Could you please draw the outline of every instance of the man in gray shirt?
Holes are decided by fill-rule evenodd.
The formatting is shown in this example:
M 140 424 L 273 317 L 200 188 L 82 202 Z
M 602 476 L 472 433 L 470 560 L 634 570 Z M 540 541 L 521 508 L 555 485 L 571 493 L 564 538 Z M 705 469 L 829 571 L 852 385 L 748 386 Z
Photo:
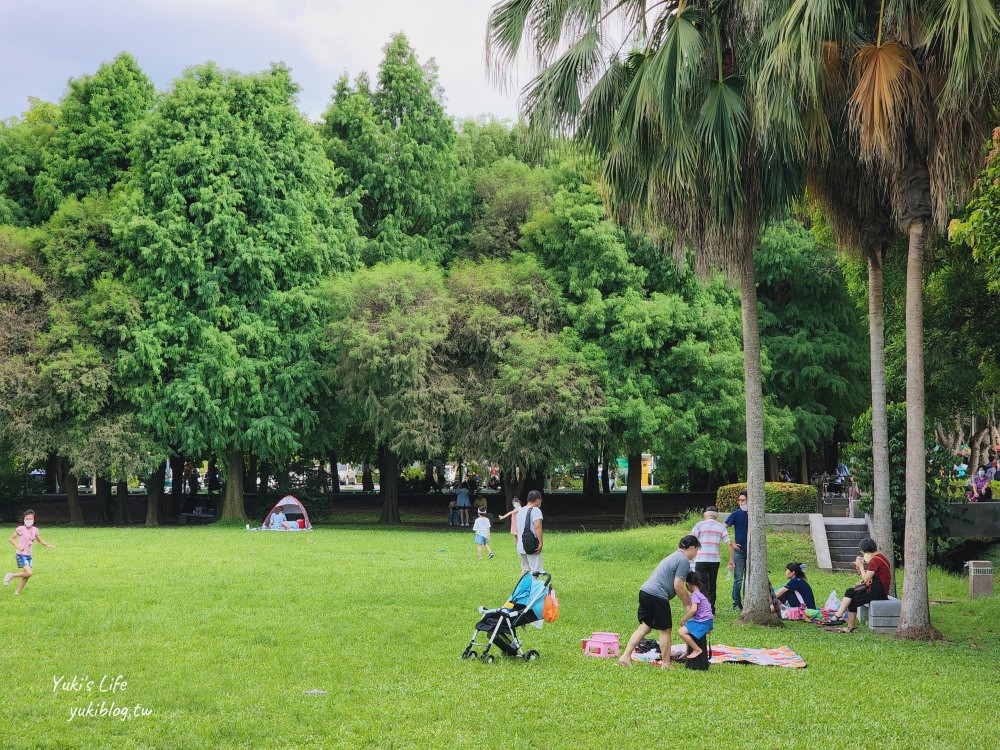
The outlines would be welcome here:
M 619 660 L 623 666 L 632 666 L 631 656 L 638 644 L 653 630 L 660 631 L 659 642 L 663 668 L 673 668 L 670 659 L 672 619 L 669 599 L 677 596 L 686 608 L 690 602 L 690 597 L 685 587 L 685 581 L 700 547 L 697 536 L 687 535 L 680 539 L 679 549 L 661 561 L 646 582 L 640 587 L 638 612 L 639 626 L 630 639 Z

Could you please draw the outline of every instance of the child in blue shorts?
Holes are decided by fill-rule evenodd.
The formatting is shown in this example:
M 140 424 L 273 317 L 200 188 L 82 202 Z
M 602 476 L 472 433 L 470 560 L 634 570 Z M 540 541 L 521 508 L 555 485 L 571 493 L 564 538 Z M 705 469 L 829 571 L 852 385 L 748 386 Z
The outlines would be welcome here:
M 54 545 L 45 542 L 40 536 L 38 529 L 34 526 L 35 515 L 33 510 L 26 510 L 22 517 L 22 523 L 9 538 L 9 542 L 16 547 L 15 564 L 23 571 L 17 573 L 9 572 L 4 575 L 3 583 L 6 587 L 13 578 L 17 577 L 21 579 L 14 593 L 19 596 L 28 580 L 32 575 L 32 545 L 36 540 L 44 546 L 50 549 L 54 549 Z
M 695 659 L 704 652 L 696 642 L 713 630 L 714 626 L 713 614 L 710 601 L 701 591 L 702 580 L 697 572 L 690 572 L 686 578 L 686 588 L 691 594 L 690 601 L 678 632 L 683 641 L 688 645 L 691 650 L 686 657 L 690 660 Z

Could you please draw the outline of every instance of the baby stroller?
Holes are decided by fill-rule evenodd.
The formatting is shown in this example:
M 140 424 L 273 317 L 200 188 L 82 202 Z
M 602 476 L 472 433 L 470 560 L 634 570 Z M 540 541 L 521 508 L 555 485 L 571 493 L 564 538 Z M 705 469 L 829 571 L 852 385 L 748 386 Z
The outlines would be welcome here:
M 542 618 L 545 595 L 551 590 L 551 576 L 545 572 L 523 574 L 515 587 L 510 599 L 503 607 L 494 609 L 478 608 L 482 617 L 476 625 L 473 637 L 462 654 L 463 659 L 479 658 L 488 663 L 494 663 L 494 655 L 489 652 L 494 645 L 504 654 L 529 661 L 537 659 L 539 655 L 536 650 L 522 651 L 522 642 L 517 633 L 517 629 Z M 485 633 L 486 642 L 479 640 L 480 633 Z M 539 579 L 544 577 L 544 583 Z

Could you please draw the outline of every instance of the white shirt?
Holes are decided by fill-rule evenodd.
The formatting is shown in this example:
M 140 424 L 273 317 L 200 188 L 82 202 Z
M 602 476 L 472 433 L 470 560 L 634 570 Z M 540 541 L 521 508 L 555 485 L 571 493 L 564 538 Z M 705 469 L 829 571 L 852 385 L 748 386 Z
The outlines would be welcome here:
M 475 534 L 485 537 L 488 537 L 490 532 L 491 524 L 490 520 L 484 516 L 479 516 L 473 525 L 473 530 Z

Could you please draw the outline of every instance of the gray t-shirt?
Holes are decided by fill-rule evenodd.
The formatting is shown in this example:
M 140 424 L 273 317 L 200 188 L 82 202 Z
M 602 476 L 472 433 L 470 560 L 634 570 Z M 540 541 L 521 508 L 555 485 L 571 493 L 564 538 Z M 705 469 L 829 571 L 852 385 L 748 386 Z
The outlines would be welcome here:
M 517 551 L 520 555 L 524 553 L 523 542 L 523 533 L 530 510 L 530 527 L 533 532 L 535 531 L 535 522 L 543 519 L 541 508 L 534 506 L 525 505 L 518 510 L 516 515 L 517 523 Z
M 640 588 L 647 593 L 668 600 L 675 596 L 674 579 L 679 578 L 684 581 L 691 569 L 691 562 L 683 551 L 678 549 L 660 562 L 649 578 Z

